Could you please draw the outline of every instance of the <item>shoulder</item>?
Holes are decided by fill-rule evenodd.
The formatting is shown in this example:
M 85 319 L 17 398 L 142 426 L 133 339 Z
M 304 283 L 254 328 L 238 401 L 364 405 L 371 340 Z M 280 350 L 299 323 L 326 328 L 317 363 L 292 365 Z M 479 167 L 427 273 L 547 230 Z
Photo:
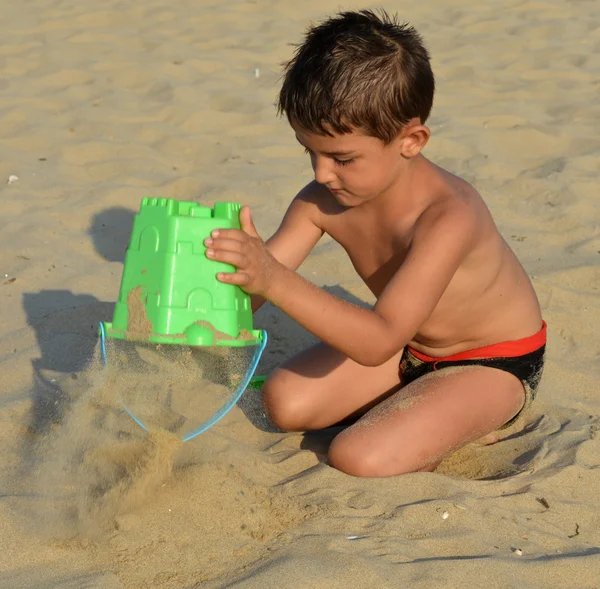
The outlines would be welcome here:
M 480 194 L 467 182 L 446 172 L 448 177 L 438 189 L 428 205 L 419 217 L 416 228 L 422 231 L 427 231 L 443 229 L 453 234 L 467 231 L 469 235 L 477 233 L 477 228 L 487 224 L 482 221 L 491 218 L 488 210 Z
M 309 203 L 327 213 L 336 203 L 330 191 L 324 186 L 313 180 L 303 187 L 296 196 L 294 200 L 299 200 L 306 203 Z
M 455 190 L 450 186 L 434 198 L 432 202 L 425 208 L 415 223 L 412 244 L 416 245 L 426 243 L 430 245 L 437 244 L 441 247 L 460 250 L 464 253 L 473 248 L 480 239 L 483 231 L 489 231 L 491 218 L 487 209 L 478 193 L 465 182 L 465 190 Z
M 336 208 L 337 204 L 330 191 L 320 184 L 315 181 L 311 181 L 298 192 L 289 207 L 286 216 L 294 216 L 299 215 L 309 218 L 317 226 L 322 227 L 326 221 L 326 218 L 339 212 Z

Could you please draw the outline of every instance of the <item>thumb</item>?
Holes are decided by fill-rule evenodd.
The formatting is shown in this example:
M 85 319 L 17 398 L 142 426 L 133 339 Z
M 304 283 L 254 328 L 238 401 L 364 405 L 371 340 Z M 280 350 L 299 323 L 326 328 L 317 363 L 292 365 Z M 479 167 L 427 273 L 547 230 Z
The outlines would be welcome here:
M 241 228 L 243 231 L 252 237 L 260 238 L 252 220 L 251 215 L 250 208 L 247 206 L 243 206 L 240 212 L 239 216 Z

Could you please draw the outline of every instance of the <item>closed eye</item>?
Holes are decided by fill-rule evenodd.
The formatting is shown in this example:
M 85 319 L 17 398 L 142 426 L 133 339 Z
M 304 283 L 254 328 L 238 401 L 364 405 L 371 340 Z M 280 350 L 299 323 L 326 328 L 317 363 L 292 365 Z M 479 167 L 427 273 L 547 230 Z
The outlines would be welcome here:
M 355 158 L 344 159 L 346 160 L 339 159 L 335 157 L 332 157 L 332 158 L 336 164 L 342 166 L 346 166 L 353 162 Z M 313 153 L 306 147 L 304 147 L 304 153 L 310 155 Z

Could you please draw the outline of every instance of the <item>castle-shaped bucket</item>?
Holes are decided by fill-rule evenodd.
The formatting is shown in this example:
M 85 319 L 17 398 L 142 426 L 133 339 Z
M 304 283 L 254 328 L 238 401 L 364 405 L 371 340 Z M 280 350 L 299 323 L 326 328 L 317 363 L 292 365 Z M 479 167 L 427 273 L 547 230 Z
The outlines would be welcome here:
M 114 386 L 125 409 L 143 429 L 166 429 L 180 435 L 184 442 L 192 439 L 215 424 L 234 406 L 250 383 L 267 341 L 266 331 L 254 330 L 250 298 L 239 287 L 217 281 L 216 273 L 234 271 L 233 266 L 207 259 L 204 241 L 214 229 L 239 228 L 239 203 L 222 202 L 208 208 L 197 203 L 164 198 L 144 198 L 134 221 L 123 270 L 119 295 L 112 322 L 100 323 L 101 359 L 112 372 Z

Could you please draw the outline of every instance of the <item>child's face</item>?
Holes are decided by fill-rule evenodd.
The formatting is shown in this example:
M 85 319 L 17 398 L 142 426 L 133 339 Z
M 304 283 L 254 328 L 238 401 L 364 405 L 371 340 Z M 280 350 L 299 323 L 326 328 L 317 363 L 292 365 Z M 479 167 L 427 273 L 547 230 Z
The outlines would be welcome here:
M 329 189 L 340 204 L 349 207 L 355 206 L 371 200 L 386 191 L 397 182 L 407 161 L 402 155 L 401 137 L 386 145 L 380 139 L 366 135 L 357 130 L 341 135 L 335 134 L 331 136 L 312 133 L 292 123 L 292 127 L 300 144 L 304 146 L 311 159 L 316 181 Z

